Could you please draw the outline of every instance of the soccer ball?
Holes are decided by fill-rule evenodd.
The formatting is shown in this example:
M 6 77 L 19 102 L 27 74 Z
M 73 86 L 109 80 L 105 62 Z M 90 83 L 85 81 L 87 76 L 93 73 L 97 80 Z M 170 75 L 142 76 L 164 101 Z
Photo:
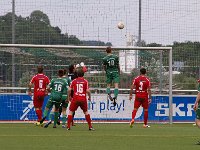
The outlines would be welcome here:
M 123 22 L 119 22 L 117 26 L 119 30 L 120 29 L 123 29 L 124 27 L 124 23 Z

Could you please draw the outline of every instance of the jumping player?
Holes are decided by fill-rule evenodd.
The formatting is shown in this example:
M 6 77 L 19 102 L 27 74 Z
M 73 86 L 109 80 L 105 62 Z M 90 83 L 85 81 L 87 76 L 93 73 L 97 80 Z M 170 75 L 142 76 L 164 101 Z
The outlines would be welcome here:
M 38 119 L 37 121 L 39 122 L 42 118 L 42 108 L 44 100 L 44 97 L 49 93 L 46 90 L 46 88 L 50 81 L 48 77 L 47 76 L 43 74 L 43 66 L 39 65 L 37 68 L 38 73 L 34 76 L 32 78 L 29 84 L 28 89 L 28 93 L 31 97 L 32 93 L 31 89 L 34 84 L 33 102 L 34 106 Z
M 106 93 L 107 93 L 110 100 L 113 101 L 114 99 L 114 107 L 116 104 L 116 102 L 119 91 L 118 89 L 119 79 L 120 69 L 119 64 L 119 60 L 118 56 L 117 56 L 113 54 L 112 53 L 112 48 L 110 47 L 108 47 L 106 48 L 107 56 L 103 58 L 103 65 L 106 72 L 107 81 L 106 79 L 107 86 Z M 114 98 L 111 97 L 111 91 L 110 89 L 112 81 L 113 81 L 114 85 Z
M 130 125 L 131 129 L 134 123 L 134 119 L 136 115 L 138 109 L 142 104 L 142 106 L 144 110 L 144 123 L 143 127 L 146 128 L 151 126 L 147 125 L 148 115 L 148 110 L 149 104 L 150 104 L 152 100 L 151 99 L 151 84 L 149 79 L 146 75 L 145 77 L 146 71 L 146 69 L 145 68 L 141 68 L 140 71 L 140 75 L 135 78 L 132 83 L 130 91 L 129 99 L 131 102 L 132 98 L 133 89 L 135 89 L 135 96 L 134 109 L 132 113 L 132 119 L 130 123 Z

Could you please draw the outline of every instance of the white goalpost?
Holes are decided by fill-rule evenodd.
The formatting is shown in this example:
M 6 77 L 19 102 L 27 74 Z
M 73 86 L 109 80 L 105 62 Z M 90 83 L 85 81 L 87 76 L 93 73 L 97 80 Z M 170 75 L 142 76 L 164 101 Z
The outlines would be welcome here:
M 133 105 L 128 100 L 129 86 L 133 77 L 137 74 L 140 67 L 146 67 L 150 74 L 150 78 L 153 83 L 153 87 L 152 89 L 155 102 L 152 107 L 149 120 L 153 122 L 166 122 L 173 123 L 172 83 L 172 47 L 138 47 L 130 46 L 126 47 L 122 46 L 118 47 L 112 47 L 114 50 L 114 54 L 119 55 L 120 52 L 132 51 L 130 53 L 126 53 L 126 55 L 121 56 L 123 60 L 126 60 L 126 63 L 121 63 L 122 68 L 126 68 L 134 62 L 134 68 L 128 72 L 123 70 L 120 76 L 120 90 L 119 99 L 117 107 L 113 107 L 111 102 L 106 101 L 105 86 L 105 73 L 102 69 L 102 59 L 106 54 L 105 50 L 106 46 L 85 46 L 63 45 L 45 45 L 23 44 L 0 44 L 0 50 L 1 54 L 5 59 L 0 65 L 0 70 L 2 78 L 0 84 L 0 97 L 1 109 L 7 106 L 6 110 L 1 110 L 4 115 L 0 118 L 0 122 L 4 122 L 34 120 L 34 110 L 32 106 L 31 99 L 26 93 L 26 85 L 30 78 L 35 72 L 35 67 L 39 64 L 43 64 L 45 67 L 45 73 L 52 78 L 56 76 L 56 71 L 62 68 L 66 68 L 71 64 L 77 64 L 83 61 L 88 68 L 88 72 L 84 75 L 89 81 L 93 96 L 92 102 L 88 104 L 88 108 L 94 121 L 99 122 L 126 122 L 130 120 L 131 116 L 131 110 L 133 109 Z M 169 109 L 168 116 L 164 116 L 156 109 L 160 106 L 156 104 L 161 100 L 169 104 L 165 107 Z M 76 114 L 77 120 L 82 120 L 83 116 L 79 112 Z M 138 121 L 142 121 L 142 111 L 139 117 L 138 115 Z M 3 111 L 9 111 L 9 114 L 3 113 Z M 161 117 L 167 117 L 166 121 Z M 137 50 L 137 54 L 133 52 Z M 157 119 L 158 116 L 162 119 Z M 138 60 L 133 61 L 134 58 Z

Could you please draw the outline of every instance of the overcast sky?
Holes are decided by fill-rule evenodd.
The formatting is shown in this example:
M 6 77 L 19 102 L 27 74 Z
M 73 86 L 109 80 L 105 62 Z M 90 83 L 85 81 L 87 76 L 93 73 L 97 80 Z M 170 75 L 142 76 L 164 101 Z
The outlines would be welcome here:
M 24 17 L 29 16 L 32 11 L 36 10 L 40 10 L 48 15 L 52 26 L 56 26 L 60 27 L 63 33 L 75 35 L 82 40 L 99 40 L 112 43 L 116 46 L 126 46 L 126 37 L 130 34 L 136 36 L 138 35 L 138 0 L 16 0 L 16 14 Z M 200 0 L 142 0 L 142 39 L 149 43 L 154 42 L 164 44 L 171 44 L 175 41 L 181 42 L 184 41 L 200 41 Z M 12 0 L 0 0 L 0 15 L 4 15 L 12 10 Z M 117 23 L 122 20 L 126 27 L 122 30 L 117 29 Z

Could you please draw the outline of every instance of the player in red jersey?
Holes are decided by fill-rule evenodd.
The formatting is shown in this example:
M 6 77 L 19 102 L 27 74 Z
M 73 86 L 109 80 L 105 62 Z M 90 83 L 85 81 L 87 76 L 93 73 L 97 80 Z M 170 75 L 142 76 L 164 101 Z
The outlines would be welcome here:
M 134 122 L 134 119 L 136 115 L 138 109 L 142 104 L 142 106 L 144 110 L 144 123 L 143 127 L 149 127 L 151 126 L 147 125 L 148 115 L 148 107 L 151 102 L 151 84 L 149 79 L 146 75 L 145 77 L 146 71 L 146 69 L 145 68 L 141 68 L 140 71 L 140 75 L 135 78 L 134 79 L 131 86 L 129 98 L 130 102 L 132 99 L 133 89 L 135 89 L 135 96 L 134 109 L 132 113 L 132 119 L 130 123 L 130 127 L 132 127 Z
M 84 76 L 84 72 L 82 68 L 83 67 L 78 67 L 76 70 L 78 78 L 74 79 L 71 84 L 69 89 L 68 90 L 68 101 L 71 101 L 71 103 L 69 109 L 68 119 L 67 126 L 67 130 L 70 130 L 70 124 L 72 120 L 73 116 L 73 114 L 77 109 L 80 105 L 80 107 L 85 115 L 86 121 L 87 121 L 89 126 L 89 130 L 95 130 L 92 127 L 90 115 L 88 112 L 87 105 L 87 101 L 86 94 L 88 94 L 88 100 L 91 101 L 91 94 L 89 89 L 88 82 L 83 76 Z M 71 93 L 72 89 L 74 92 L 72 101 L 71 99 Z
M 28 94 L 31 96 L 32 95 L 31 88 L 34 84 L 33 102 L 36 113 L 38 118 L 38 123 L 42 118 L 42 108 L 44 100 L 44 97 L 49 93 L 46 90 L 47 85 L 51 82 L 50 81 L 49 78 L 45 75 L 43 73 L 43 68 L 41 65 L 37 67 L 38 73 L 34 76 L 32 78 L 29 84 L 28 90 Z

